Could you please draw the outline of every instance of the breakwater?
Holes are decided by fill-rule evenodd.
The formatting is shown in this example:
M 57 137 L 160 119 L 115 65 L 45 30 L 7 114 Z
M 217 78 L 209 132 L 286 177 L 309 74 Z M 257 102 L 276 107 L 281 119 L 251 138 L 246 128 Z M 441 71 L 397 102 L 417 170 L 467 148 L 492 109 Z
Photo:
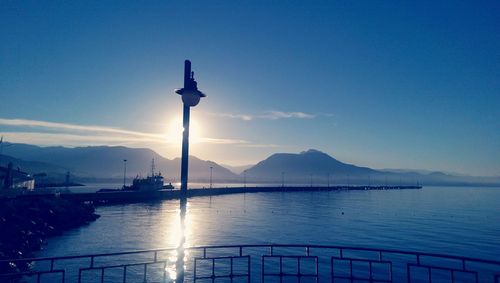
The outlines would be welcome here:
M 73 228 L 79 227 L 97 219 L 99 216 L 94 213 L 94 207 L 91 205 L 47 195 L 40 197 L 27 197 L 11 199 L 0 199 L 0 259 L 15 259 L 28 258 L 33 256 L 33 252 L 39 250 L 43 245 L 48 237 L 60 234 L 64 231 Z M 22 272 L 29 269 L 29 262 L 22 263 L 17 265 L 0 264 L 0 273 Z
M 422 186 L 329 186 L 331 187 L 323 186 L 267 186 L 265 187 L 233 187 L 219 188 L 189 189 L 187 192 L 187 197 L 208 196 L 247 193 L 277 192 L 322 191 L 344 191 L 367 190 L 387 190 L 410 189 L 420 189 Z M 92 193 L 75 193 L 61 194 L 60 197 L 68 200 L 84 202 L 91 202 L 95 204 L 111 204 L 116 203 L 139 202 L 161 200 L 178 199 L 180 196 L 180 190 L 160 190 L 158 191 L 116 191 Z

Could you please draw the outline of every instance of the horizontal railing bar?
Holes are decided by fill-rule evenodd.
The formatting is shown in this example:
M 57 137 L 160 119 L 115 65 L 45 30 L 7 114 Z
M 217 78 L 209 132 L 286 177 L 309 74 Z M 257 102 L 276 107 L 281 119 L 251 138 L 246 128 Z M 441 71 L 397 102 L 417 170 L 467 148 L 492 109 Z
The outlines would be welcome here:
M 36 261 L 41 262 L 39 261 L 62 260 L 77 259 L 88 258 L 95 257 L 93 258 L 101 257 L 114 256 L 134 254 L 144 253 L 148 253 L 168 251 L 173 251 L 178 248 L 165 248 L 163 249 L 141 250 L 130 251 L 124 252 L 108 253 L 94 254 L 80 255 L 68 256 L 50 257 L 30 258 L 6 260 L 0 260 L 0 263 L 7 262 L 15 262 L 32 261 Z
M 392 280 L 386 279 L 373 279 L 361 277 L 349 276 L 335 276 L 332 278 L 339 279 L 350 279 L 354 281 L 358 281 L 375 282 L 392 282 Z
M 304 273 L 298 274 L 279 273 L 265 273 L 264 276 L 282 277 L 299 277 L 297 276 L 304 277 L 319 277 L 319 275 L 317 274 L 308 274 Z M 367 278 L 366 280 L 368 280 Z
M 0 274 L 0 278 L 5 277 L 25 276 L 29 276 L 30 277 L 36 275 L 47 274 L 54 273 L 52 274 L 57 274 L 59 273 L 64 274 L 65 272 L 65 270 L 53 270 L 51 271 L 36 271 L 22 272 L 16 273 Z
M 145 262 L 133 263 L 127 264 L 113 265 L 101 266 L 97 266 L 85 268 L 80 268 L 81 271 L 86 271 L 97 270 L 108 269 L 125 267 L 129 267 L 146 265 L 161 264 L 166 263 L 169 261 L 167 260 L 163 261 L 159 261 Z
M 204 257 L 195 257 L 194 259 L 198 261 L 205 260 L 213 260 L 226 259 L 230 259 L 251 258 L 248 256 L 221 256 L 219 257 L 212 257 L 208 258 Z
M 389 261 L 374 260 L 364 259 L 351 258 L 345 257 L 331 257 L 331 259 L 335 260 L 339 260 L 339 261 L 343 260 L 350 261 L 364 262 L 379 263 L 391 264 L 393 262 Z
M 421 268 L 425 268 L 438 270 L 449 271 L 454 271 L 463 273 L 478 274 L 478 272 L 476 271 L 465 270 L 461 269 L 445 267 L 428 265 L 424 265 L 420 264 L 420 265 L 408 263 L 409 268 L 410 267 Z
M 247 277 L 250 275 L 248 274 L 235 274 L 231 275 L 218 275 L 210 276 L 196 277 L 192 279 L 201 280 L 206 279 L 210 279 L 215 278 L 213 279 L 223 278 L 240 277 Z
M 273 254 L 275 255 L 262 255 L 262 257 L 269 258 L 291 258 L 295 259 L 300 258 L 300 259 L 304 258 L 305 259 L 310 258 L 317 259 L 317 256 L 306 256 L 296 255 L 298 256 L 292 255 L 279 255 Z
M 468 257 L 464 257 L 453 255 L 448 255 L 423 252 L 417 252 L 388 249 L 365 248 L 361 247 L 334 246 L 330 245 L 311 245 L 289 244 L 251 244 L 247 245 L 225 245 L 203 246 L 197 246 L 185 248 L 187 250 L 201 250 L 206 249 L 210 250 L 219 249 L 257 248 L 298 248 L 321 249 L 332 249 L 343 250 L 343 253 L 351 251 L 359 251 L 379 253 L 390 254 L 408 255 L 424 257 L 433 257 L 439 259 L 463 260 L 469 262 L 485 263 L 487 264 L 500 265 L 500 261 Z M 137 250 L 133 251 L 95 254 L 70 256 L 50 257 L 15 259 L 6 259 L 0 260 L 0 263 L 11 262 L 51 261 L 89 258 L 94 257 L 94 259 L 101 257 L 115 256 L 135 254 L 174 251 L 178 248 L 163 248 L 161 249 Z

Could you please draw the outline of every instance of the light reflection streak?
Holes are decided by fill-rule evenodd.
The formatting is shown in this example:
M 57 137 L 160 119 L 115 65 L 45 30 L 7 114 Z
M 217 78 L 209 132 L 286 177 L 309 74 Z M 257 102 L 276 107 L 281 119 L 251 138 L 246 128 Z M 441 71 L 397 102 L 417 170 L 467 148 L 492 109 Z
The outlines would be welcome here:
M 181 196 L 180 200 L 179 219 L 178 224 L 170 231 L 174 241 L 177 245 L 177 249 L 168 257 L 169 265 L 166 269 L 170 279 L 177 283 L 184 282 L 185 272 L 185 264 L 189 255 L 188 251 L 184 249 L 188 248 L 187 236 L 189 233 L 189 221 L 187 218 L 187 213 L 188 207 L 187 198 Z

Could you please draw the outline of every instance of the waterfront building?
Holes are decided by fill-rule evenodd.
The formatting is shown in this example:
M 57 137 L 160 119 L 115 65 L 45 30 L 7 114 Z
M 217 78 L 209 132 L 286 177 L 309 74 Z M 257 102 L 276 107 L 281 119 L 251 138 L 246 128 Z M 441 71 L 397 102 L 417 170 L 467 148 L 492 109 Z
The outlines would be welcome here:
M 27 173 L 20 170 L 21 168 L 13 169 L 13 164 L 10 162 L 7 167 L 0 166 L 0 189 L 24 189 L 32 191 L 35 187 L 35 181 L 33 177 Z

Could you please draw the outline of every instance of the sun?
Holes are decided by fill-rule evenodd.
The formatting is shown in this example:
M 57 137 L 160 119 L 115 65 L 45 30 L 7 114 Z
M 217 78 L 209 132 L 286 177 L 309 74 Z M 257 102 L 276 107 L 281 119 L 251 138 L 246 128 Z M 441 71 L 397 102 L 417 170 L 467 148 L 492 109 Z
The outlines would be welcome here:
M 177 144 L 181 144 L 182 140 L 183 127 L 182 122 L 182 117 L 176 117 L 171 119 L 167 129 L 166 136 L 167 140 Z M 190 126 L 189 139 L 190 143 L 197 143 L 201 141 L 201 128 L 199 122 L 191 117 L 190 122 Z

